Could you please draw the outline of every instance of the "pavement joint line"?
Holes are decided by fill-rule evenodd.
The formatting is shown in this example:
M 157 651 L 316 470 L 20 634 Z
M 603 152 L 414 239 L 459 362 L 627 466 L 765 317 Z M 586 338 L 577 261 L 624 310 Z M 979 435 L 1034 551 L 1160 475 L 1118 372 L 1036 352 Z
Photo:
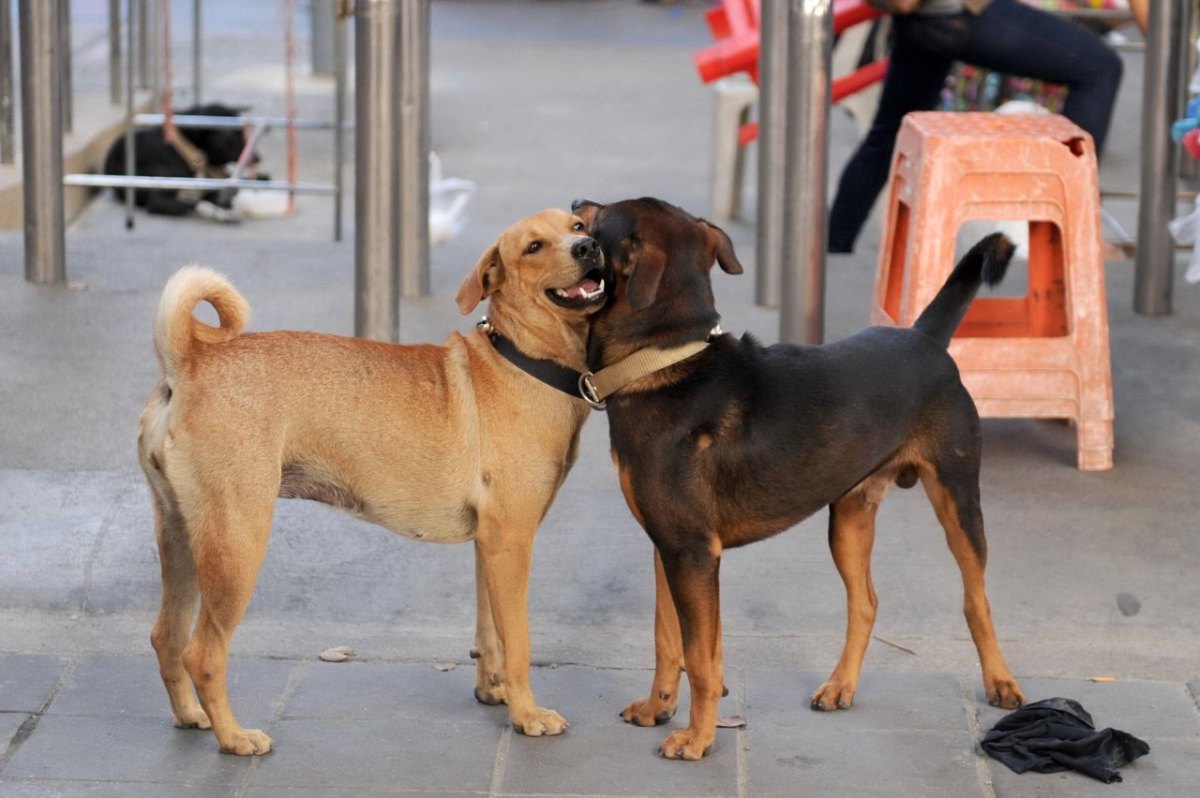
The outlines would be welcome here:
M 739 712 L 746 721 L 737 730 L 736 772 L 737 798 L 748 798 L 748 767 L 747 763 L 748 741 L 748 735 L 747 728 L 749 721 L 747 717 L 747 705 L 748 693 L 746 673 L 744 669 L 739 669 L 738 673 L 737 696 L 737 703 Z
M 101 523 L 84 569 L 83 587 L 79 610 L 81 614 L 87 615 L 94 578 L 94 567 L 110 529 L 116 518 L 125 499 L 135 488 L 131 485 L 127 485 L 119 490 L 108 512 Z
M 976 767 L 981 790 L 984 798 L 996 798 L 996 793 L 989 763 L 987 757 L 979 746 L 979 742 L 982 738 L 982 727 L 972 689 L 973 679 L 961 675 L 958 680 L 965 713 L 969 730 L 972 736 L 972 753 L 976 761 Z
M 514 731 L 512 725 L 508 723 L 502 731 L 497 747 L 495 763 L 491 782 L 488 793 L 489 796 L 497 796 L 501 794 L 503 781 L 505 773 L 508 755 Z
M 275 726 L 280 722 L 298 686 L 300 680 L 310 667 L 310 661 L 300 661 L 289 673 L 288 678 L 281 694 L 278 707 L 267 725 L 268 730 L 274 730 Z M 262 755 L 253 757 L 242 780 L 235 791 L 235 798 L 244 798 L 250 782 L 260 763 Z
M 23 721 L 4 752 L 0 754 L 0 776 L 16 754 L 21 746 L 34 732 L 41 718 L 72 676 L 80 662 L 80 657 L 72 657 L 45 699 L 39 708 Z

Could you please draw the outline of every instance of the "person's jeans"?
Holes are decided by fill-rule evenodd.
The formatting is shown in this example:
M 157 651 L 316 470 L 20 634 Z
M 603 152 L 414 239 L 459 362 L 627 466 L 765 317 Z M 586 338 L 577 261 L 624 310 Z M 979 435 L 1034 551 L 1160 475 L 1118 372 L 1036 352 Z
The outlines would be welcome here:
M 998 72 L 1062 84 L 1069 88 L 1062 113 L 1093 136 L 1097 153 L 1102 153 L 1124 67 L 1118 54 L 1093 33 L 1077 25 L 1013 0 L 994 0 L 979 16 L 968 13 L 945 16 L 910 15 L 893 17 L 894 43 L 877 113 L 867 135 L 844 168 L 830 213 L 828 247 L 829 252 L 850 252 L 888 178 L 893 149 L 903 116 L 910 112 L 935 109 L 952 63 L 957 60 Z

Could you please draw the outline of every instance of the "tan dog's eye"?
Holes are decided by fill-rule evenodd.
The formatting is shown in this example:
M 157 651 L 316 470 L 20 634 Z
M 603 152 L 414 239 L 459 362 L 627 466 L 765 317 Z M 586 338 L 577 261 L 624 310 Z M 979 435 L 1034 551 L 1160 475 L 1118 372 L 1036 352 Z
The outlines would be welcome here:
M 572 226 L 572 231 L 582 231 L 586 228 L 582 222 L 575 222 Z
M 529 244 L 526 250 L 526 254 L 532 254 L 538 252 L 541 248 L 543 244 L 542 240 L 535 240 Z

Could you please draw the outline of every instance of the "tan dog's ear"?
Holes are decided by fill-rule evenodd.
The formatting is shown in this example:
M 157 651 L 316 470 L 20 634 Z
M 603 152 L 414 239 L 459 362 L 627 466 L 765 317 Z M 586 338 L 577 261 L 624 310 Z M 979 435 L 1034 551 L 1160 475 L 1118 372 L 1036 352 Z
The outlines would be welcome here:
M 710 250 L 723 271 L 729 274 L 743 274 L 743 268 L 734 252 L 732 243 L 728 235 L 720 228 L 705 220 L 699 220 L 706 226 L 706 233 Z
M 572 213 L 577 216 L 582 220 L 589 230 L 592 228 L 596 215 L 604 206 L 591 200 L 581 199 L 572 201 L 571 208 Z
M 475 267 L 465 278 L 459 288 L 455 298 L 461 313 L 465 315 L 471 313 L 483 299 L 494 293 L 503 280 L 504 271 L 498 245 L 493 245 L 483 254 Z
M 662 249 L 652 244 L 631 244 L 629 250 L 628 282 L 627 287 L 630 305 L 635 310 L 642 310 L 650 306 L 655 300 L 660 281 L 667 264 L 667 255 Z

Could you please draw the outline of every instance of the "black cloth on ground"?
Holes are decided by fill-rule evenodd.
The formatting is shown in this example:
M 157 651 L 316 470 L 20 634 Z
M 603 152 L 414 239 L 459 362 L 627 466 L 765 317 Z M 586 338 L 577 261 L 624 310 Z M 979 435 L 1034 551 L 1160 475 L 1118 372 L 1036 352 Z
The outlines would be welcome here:
M 981 745 L 984 751 L 1019 774 L 1029 770 L 1046 773 L 1075 770 L 1106 783 L 1118 782 L 1123 779 L 1116 769 L 1148 753 L 1150 749 L 1145 742 L 1125 732 L 1109 728 L 1096 731 L 1090 714 L 1076 701 L 1063 698 L 1050 698 L 1023 707 L 1003 717 L 984 736 Z

